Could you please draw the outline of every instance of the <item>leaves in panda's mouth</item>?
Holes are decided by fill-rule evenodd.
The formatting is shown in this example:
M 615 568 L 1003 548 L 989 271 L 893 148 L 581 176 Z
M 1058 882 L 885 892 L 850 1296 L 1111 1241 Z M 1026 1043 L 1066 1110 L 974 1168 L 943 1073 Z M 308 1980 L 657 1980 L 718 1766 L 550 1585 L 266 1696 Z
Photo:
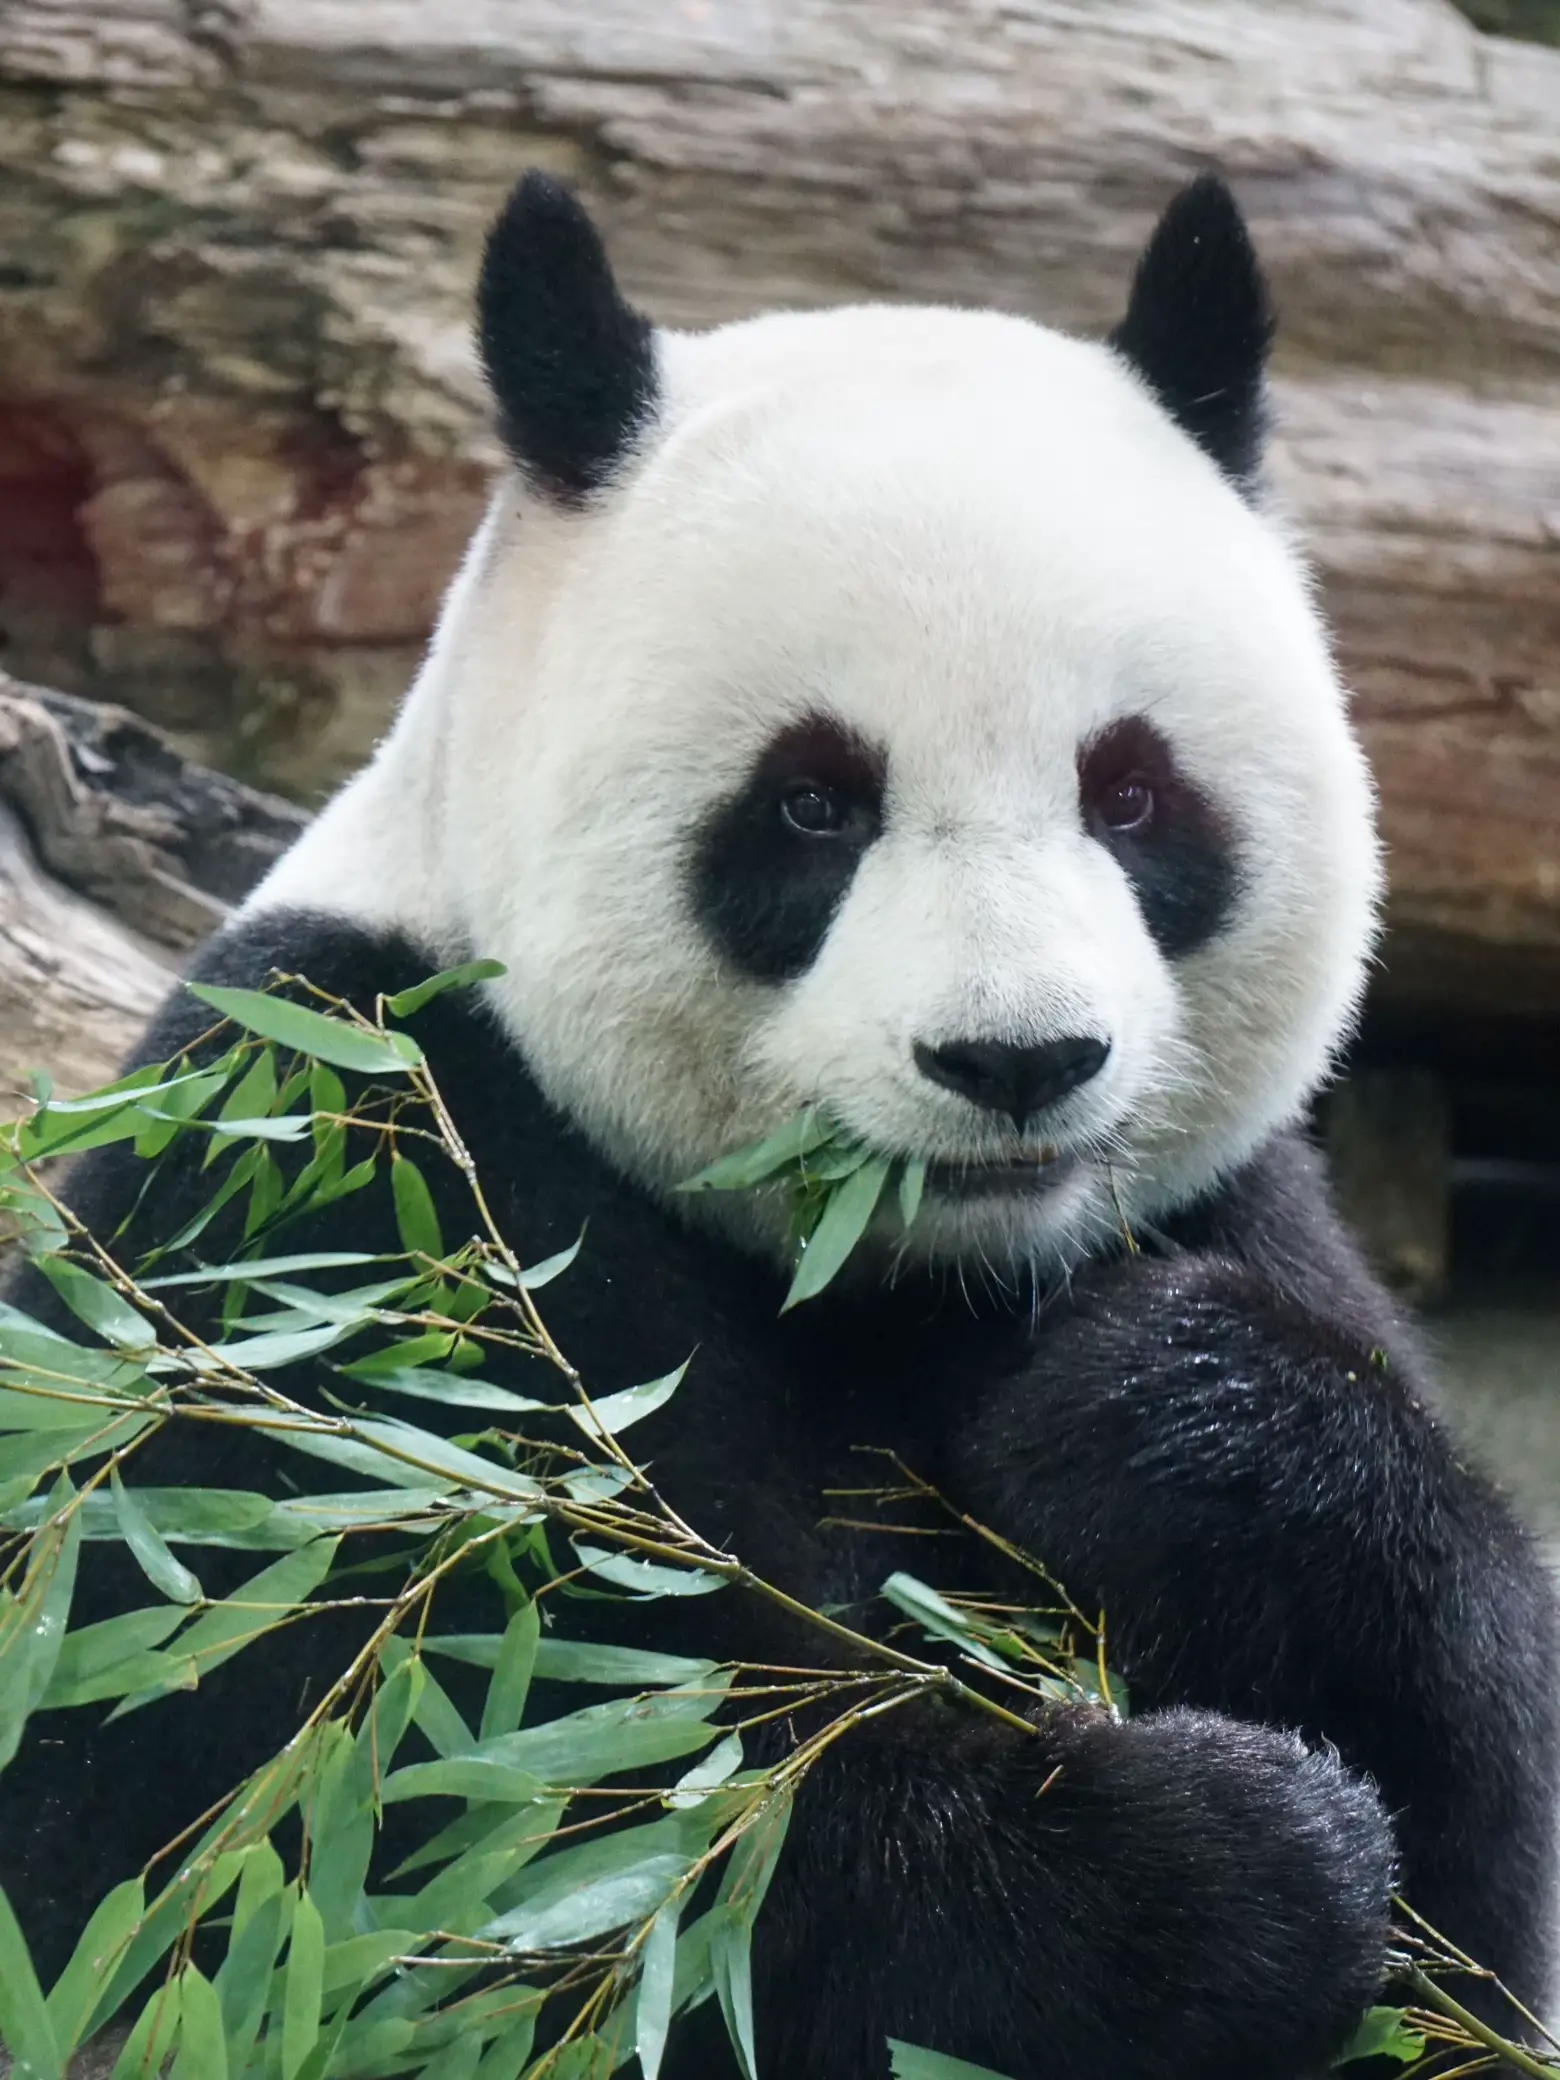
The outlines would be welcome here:
M 766 1139 L 721 1158 L 679 1186 L 682 1191 L 748 1190 L 771 1185 L 786 1190 L 791 1200 L 791 1233 L 797 1253 L 796 1268 L 781 1313 L 822 1292 L 835 1277 L 865 1232 L 892 1182 L 896 1187 L 900 1218 L 908 1231 L 920 1211 L 927 1171 L 926 1159 L 889 1156 L 871 1149 L 810 1109 L 798 1115 Z

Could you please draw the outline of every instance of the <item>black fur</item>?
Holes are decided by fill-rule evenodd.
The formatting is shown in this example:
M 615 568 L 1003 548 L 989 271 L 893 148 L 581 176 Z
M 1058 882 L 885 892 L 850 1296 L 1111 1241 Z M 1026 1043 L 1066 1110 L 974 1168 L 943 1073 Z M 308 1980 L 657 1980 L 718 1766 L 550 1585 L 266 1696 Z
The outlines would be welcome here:
M 742 789 L 708 818 L 694 843 L 688 879 L 693 910 L 715 943 L 737 968 L 763 981 L 781 981 L 804 972 L 816 956 L 863 856 L 880 831 L 887 771 L 885 755 L 827 717 L 813 716 L 784 730 L 764 751 Z M 786 803 L 799 789 L 820 797 L 832 810 L 836 828 L 815 832 L 798 829 L 786 819 Z
M 1238 205 L 1224 181 L 1210 172 L 1197 178 L 1174 198 L 1162 216 L 1139 263 L 1125 317 L 1110 336 L 1110 343 L 1143 374 L 1168 413 L 1240 487 L 1252 488 L 1260 470 L 1266 423 L 1264 372 L 1275 323 L 1267 288 Z
M 697 1355 L 674 1402 L 634 1433 L 674 1505 L 799 1597 L 860 1608 L 892 1567 L 1005 1590 L 989 1549 L 825 1528 L 825 1488 L 863 1485 L 859 1445 L 891 1445 L 980 1519 L 1041 1553 L 1082 1603 L 1104 1603 L 1137 1712 L 1126 1724 L 1060 1711 L 1029 1741 L 943 1710 L 897 1715 L 837 1746 L 803 1791 L 755 1945 L 758 2046 L 766 2072 L 797 2080 L 865 2080 L 886 2074 L 888 2034 L 1036 2080 L 1296 2080 L 1319 2071 L 1378 1986 L 1392 1858 L 1390 1811 L 1409 1898 L 1535 2004 L 1542 1996 L 1556 1770 L 1554 1616 L 1544 1574 L 1498 1500 L 1452 1454 L 1420 1398 L 1418 1358 L 1336 1224 L 1309 1153 L 1277 1141 L 1232 1186 L 1132 1259 L 1091 1264 L 1039 1312 L 908 1278 L 891 1292 L 831 1295 L 779 1320 L 780 1276 L 693 1231 L 620 1179 L 545 1102 L 478 1002 L 451 995 L 414 1021 L 516 1248 L 532 1259 L 591 1229 L 578 1265 L 546 1293 L 549 1322 L 594 1389 L 615 1389 Z M 49 1715 L 0 1782 L 0 1876 L 50 1971 L 95 1898 L 286 1736 L 312 1677 L 338 1664 L 343 1638 L 297 1626 L 179 1697 L 97 1730 L 88 1712 Z M 436 965 L 413 947 L 296 913 L 262 918 L 220 938 L 199 963 L 208 979 L 257 984 L 276 963 L 365 1003 Z M 813 1660 L 817 1642 L 736 1593 L 617 1612 L 672 1649 Z M 158 1438 L 137 1478 L 275 1486 L 279 1466 L 247 1436 L 189 1424 Z M 88 1155 L 71 1181 L 74 1203 L 100 1231 L 122 1218 L 144 1174 L 120 1149 Z M 674 2038 L 667 2073 L 702 2080 L 733 2071 L 712 2003 Z M 336 1246 L 395 1247 L 387 1194 L 341 1201 L 328 1230 Z M 165 1236 L 201 1185 L 175 1166 L 130 1231 Z M 89 1547 L 82 1617 L 146 1597 Z M 159 1058 L 196 1035 L 209 1013 L 176 998 L 142 1049 Z M 434 1173 L 449 1235 L 470 1225 L 462 1195 Z M 30 1275 L 19 1298 L 59 1318 Z
M 617 288 L 598 232 L 569 190 L 535 170 L 516 186 L 487 237 L 478 290 L 478 336 L 483 366 L 498 407 L 501 435 L 517 463 L 538 486 L 566 503 L 579 501 L 606 483 L 654 412 L 657 384 L 650 322 L 626 303 Z
M 1082 748 L 1079 759 L 1080 805 L 1087 829 L 1113 854 L 1132 884 L 1146 926 L 1162 952 L 1171 959 L 1192 953 L 1215 937 L 1231 916 L 1239 886 L 1234 837 L 1214 805 L 1179 769 L 1168 742 L 1144 718 L 1134 717 L 1121 720 Z M 1101 809 L 1111 790 L 1130 780 L 1141 782 L 1151 792 L 1152 809 L 1140 829 L 1113 829 Z

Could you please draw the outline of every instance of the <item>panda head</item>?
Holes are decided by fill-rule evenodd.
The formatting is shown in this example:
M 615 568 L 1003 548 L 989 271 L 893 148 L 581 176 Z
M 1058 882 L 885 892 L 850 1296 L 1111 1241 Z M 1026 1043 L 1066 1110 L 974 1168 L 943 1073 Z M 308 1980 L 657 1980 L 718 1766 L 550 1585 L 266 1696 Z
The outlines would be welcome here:
M 451 600 L 424 679 L 439 716 L 446 909 L 463 941 L 508 963 L 497 1006 L 547 1092 L 626 1171 L 659 1190 L 814 1105 L 881 1150 L 930 1160 L 928 1198 L 909 1247 L 993 1270 L 1054 1266 L 1196 1198 L 1304 1107 L 1352 1017 L 1373 935 L 1379 886 L 1371 787 L 1303 570 L 1258 495 L 1269 306 L 1243 223 L 1225 186 L 1203 177 L 1171 204 L 1140 264 L 1124 321 L 1104 346 L 998 314 L 888 306 L 769 316 L 693 336 L 655 330 L 621 298 L 595 230 L 567 191 L 535 174 L 519 185 L 489 237 L 479 295 L 480 346 L 512 464 Z M 716 1194 L 700 1204 L 759 1243 L 779 1241 L 780 1209 Z

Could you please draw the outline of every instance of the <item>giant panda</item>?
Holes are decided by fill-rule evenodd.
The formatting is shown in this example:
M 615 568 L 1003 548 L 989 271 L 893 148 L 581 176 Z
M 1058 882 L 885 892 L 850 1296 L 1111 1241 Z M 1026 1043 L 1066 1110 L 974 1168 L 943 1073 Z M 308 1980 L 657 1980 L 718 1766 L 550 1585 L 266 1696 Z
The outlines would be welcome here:
M 791 2080 L 881 2077 L 895 2036 L 1024 2080 L 1290 2080 L 1325 2069 L 1384 1980 L 1393 1889 L 1534 2006 L 1545 1994 L 1556 1765 L 1554 1609 L 1528 1539 L 1438 1428 L 1418 1348 L 1341 1228 L 1298 1125 L 1350 1026 L 1373 945 L 1381 880 L 1371 786 L 1303 564 L 1262 488 L 1269 299 L 1236 203 L 1212 174 L 1171 200 L 1104 344 L 975 310 L 868 307 L 767 316 L 693 336 L 656 329 L 621 297 L 596 230 L 564 187 L 529 174 L 492 227 L 479 283 L 479 346 L 508 459 L 405 707 L 383 744 L 197 960 L 204 979 L 259 986 L 278 968 L 364 1003 L 471 955 L 506 964 L 477 994 L 439 997 L 413 1021 L 516 1247 L 531 1257 L 588 1236 L 547 1315 L 597 1391 L 694 1359 L 673 1402 L 635 1434 L 673 1506 L 802 1600 L 863 1611 L 893 1565 L 925 1569 L 925 1549 L 827 1524 L 826 1490 L 861 1485 L 860 1445 L 892 1448 L 975 1518 L 1044 1559 L 1081 1603 L 1106 1609 L 1133 1716 L 1056 1707 L 1027 1736 L 930 1705 L 839 1743 L 804 1786 L 756 1941 L 756 2034 L 764 2071 Z M 112 1729 L 53 1714 L 0 1784 L 0 1875 L 49 1971 L 94 1899 L 287 1738 L 330 1635 L 304 1627 Z M 766 1196 L 679 1196 L 677 1182 L 810 1105 L 929 1169 L 923 1217 L 872 1233 L 828 1293 L 782 1318 L 788 1242 Z M 735 1592 L 650 1615 L 660 1639 L 755 1661 L 816 1658 L 770 1607 Z M 251 1437 L 187 1425 L 158 1439 L 156 1477 L 252 1487 L 270 1477 Z M 100 1229 L 125 1217 L 143 1173 L 108 1149 L 79 1165 L 73 1200 Z M 674 2035 L 667 2070 L 697 2080 L 735 2071 L 711 2007 Z M 316 1239 L 395 1248 L 388 1206 L 363 1193 Z M 210 1016 L 175 992 L 138 1058 L 176 1053 Z M 149 1243 L 182 1218 L 176 1164 L 134 1218 Z

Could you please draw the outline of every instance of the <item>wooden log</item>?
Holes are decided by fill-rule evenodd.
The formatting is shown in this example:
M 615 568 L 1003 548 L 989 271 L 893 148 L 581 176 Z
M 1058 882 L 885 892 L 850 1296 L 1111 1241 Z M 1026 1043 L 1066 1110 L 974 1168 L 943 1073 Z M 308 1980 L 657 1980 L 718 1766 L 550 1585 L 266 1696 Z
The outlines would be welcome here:
M 1277 482 L 1309 540 L 1381 778 L 1394 881 L 1389 986 L 1410 1000 L 1560 1012 L 1560 536 L 1560 53 L 1480 36 L 1443 0 L 778 0 L 695 0 L 674 9 L 578 0 L 9 0 L 0 63 L 0 505 L 28 515 L 20 544 L 0 516 L 0 625 L 38 676 L 132 700 L 199 754 L 307 796 L 359 762 L 411 667 L 493 459 L 467 337 L 470 287 L 485 220 L 520 165 L 541 162 L 577 181 L 605 227 L 629 289 L 674 324 L 865 296 L 990 302 L 1089 330 L 1113 318 L 1147 221 L 1192 167 L 1216 159 L 1234 176 L 1272 271 L 1283 316 Z
M 29 1070 L 45 1066 L 63 1091 L 84 1089 L 108 1077 L 169 986 L 185 952 L 207 935 L 303 825 L 303 812 L 180 759 L 157 733 L 129 714 L 21 685 L 0 673 L 0 1091 L 15 1096 Z

